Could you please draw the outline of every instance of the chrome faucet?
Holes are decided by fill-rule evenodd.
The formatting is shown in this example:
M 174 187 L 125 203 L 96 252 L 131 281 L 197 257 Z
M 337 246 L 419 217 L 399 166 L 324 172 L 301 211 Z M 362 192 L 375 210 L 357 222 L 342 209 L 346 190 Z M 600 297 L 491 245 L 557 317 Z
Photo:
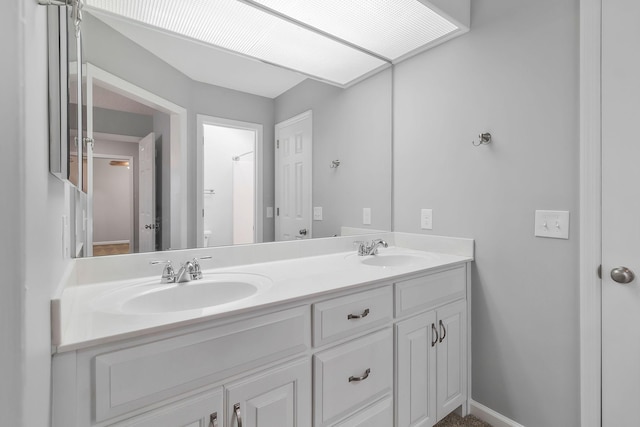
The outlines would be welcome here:
M 211 255 L 198 258 L 194 258 L 190 261 L 185 262 L 176 274 L 171 262 L 172 261 L 150 261 L 150 264 L 154 265 L 159 264 L 165 264 L 161 278 L 161 283 L 185 283 L 194 280 L 202 279 L 202 272 L 199 260 L 212 259 Z
M 377 239 L 368 244 L 365 242 L 359 242 L 358 251 L 358 255 L 360 256 L 377 255 L 379 246 L 386 248 L 388 247 L 388 243 L 381 239 Z
M 181 267 L 177 275 L 176 280 L 177 283 L 183 283 L 188 282 L 194 279 L 195 266 L 192 261 L 186 261 Z

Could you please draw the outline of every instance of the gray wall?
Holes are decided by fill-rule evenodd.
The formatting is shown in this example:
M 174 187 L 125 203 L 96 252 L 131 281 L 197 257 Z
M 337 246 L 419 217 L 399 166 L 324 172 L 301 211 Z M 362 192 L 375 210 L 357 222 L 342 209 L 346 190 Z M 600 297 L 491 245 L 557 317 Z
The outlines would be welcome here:
M 22 318 L 24 311 L 22 292 L 23 279 L 22 254 L 24 247 L 22 236 L 21 218 L 24 212 L 22 204 L 18 202 L 21 193 L 20 186 L 24 184 L 22 174 L 24 166 L 23 162 L 21 133 L 24 129 L 20 126 L 21 112 L 17 106 L 23 103 L 21 89 L 18 84 L 22 72 L 19 51 L 23 46 L 13 42 L 0 43 L 0 54 L 3 59 L 2 77 L 0 81 L 0 113 L 3 137 L 0 161 L 0 175 L 4 184 L 2 192 L 4 198 L 16 202 L 0 204 L 0 214 L 3 224 L 13 225 L 0 227 L 0 268 L 5 274 L 0 305 L 0 339 L 3 344 L 0 348 L 0 409 L 4 421 L 11 425 L 21 425 L 21 398 L 24 388 L 22 383 L 24 354 L 21 344 L 21 339 L 24 333 Z M 5 1 L 0 19 L 0 35 L 3 40 L 16 40 L 21 33 L 20 16 L 20 0 Z
M 476 238 L 476 261 L 473 267 L 472 315 L 473 399 L 528 427 L 580 425 L 579 397 L 578 180 L 578 81 L 578 0 L 554 1 L 473 0 L 472 5 L 472 32 L 398 65 L 395 70 L 394 185 L 395 231 L 420 232 L 420 208 L 433 208 L 433 234 Z M 570 241 L 533 237 L 534 209 L 570 210 L 571 214 Z M 491 132 L 495 141 L 489 146 L 473 147 L 470 142 L 485 130 Z
M 133 246 L 134 252 L 137 252 L 139 244 L 139 201 L 138 197 L 139 189 L 139 145 L 136 143 L 104 140 L 96 138 L 95 142 L 94 151 L 97 154 L 112 155 L 123 155 L 133 157 L 132 174 L 133 172 L 133 207 L 134 239 Z M 94 241 L 99 241 L 98 237 L 94 236 Z M 148 131 L 145 135 L 149 133 Z
M 133 188 L 130 188 L 130 179 L 132 175 L 132 170 L 125 167 L 110 165 L 111 158 L 94 158 L 93 164 L 94 178 L 94 213 L 93 217 L 94 231 L 93 242 L 105 242 L 126 240 L 132 243 L 133 236 L 131 235 L 132 219 Z
M 340 227 L 345 226 L 389 230 L 391 226 L 391 107 L 392 73 L 390 69 L 379 73 L 347 89 L 343 89 L 308 79 L 275 99 L 276 122 L 280 122 L 311 109 L 313 113 L 313 206 L 323 207 L 323 221 L 313 221 L 313 237 L 325 237 L 340 233 Z M 365 206 L 372 209 L 372 223 L 369 227 L 362 224 L 362 210 Z M 331 160 L 339 159 L 342 164 L 337 168 L 330 168 Z
M 123 36 L 89 14 L 85 14 L 83 24 L 83 39 L 85 60 L 125 80 L 187 109 L 188 117 L 188 169 L 190 173 L 187 178 L 188 198 L 188 245 L 194 248 L 196 240 L 196 148 L 196 114 L 203 114 L 237 120 L 264 124 L 264 173 L 263 188 L 265 205 L 273 206 L 273 100 L 228 89 L 196 82 L 192 80 L 168 64 Z M 265 219 L 264 239 L 273 238 L 273 219 Z
M 3 139 L 0 160 L 0 175 L 3 182 L 0 215 L 4 226 L 0 228 L 0 266 L 3 276 L 0 316 L 0 410 L 3 426 L 48 426 L 50 422 L 51 331 L 50 318 L 50 300 L 68 262 L 62 256 L 62 216 L 64 212 L 64 184 L 48 172 L 48 128 L 46 8 L 38 6 L 36 2 L 20 0 L 4 1 L 0 22 L 0 34 L 6 42 L 0 45 L 0 55 L 3 61 L 0 83 L 0 112 Z

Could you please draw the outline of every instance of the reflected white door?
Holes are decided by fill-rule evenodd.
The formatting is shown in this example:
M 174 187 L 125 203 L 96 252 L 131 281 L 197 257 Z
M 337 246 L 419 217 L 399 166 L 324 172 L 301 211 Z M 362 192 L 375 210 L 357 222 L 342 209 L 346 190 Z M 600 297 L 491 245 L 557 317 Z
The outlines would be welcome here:
M 146 252 L 155 251 L 156 222 L 155 205 L 155 137 L 154 133 L 150 133 L 139 142 L 139 186 L 138 190 L 139 202 L 139 252 Z
M 640 169 L 638 165 L 640 154 L 637 129 L 640 122 L 640 57 L 638 53 L 640 37 L 640 27 L 637 20 L 640 15 L 640 2 L 625 0 L 607 0 L 602 3 L 602 227 L 602 426 L 627 426 L 638 425 L 638 418 L 635 410 L 640 398 L 640 195 L 638 190 L 640 181 Z M 623 284 L 612 279 L 611 271 L 620 267 L 626 267 L 638 276 L 631 283 Z M 623 280 L 622 274 L 616 278 Z
M 308 111 L 285 121 L 277 124 L 275 128 L 276 139 L 275 162 L 275 203 L 276 207 L 275 228 L 275 241 L 282 241 L 298 239 L 307 239 L 312 237 L 311 223 L 312 207 L 312 112 Z

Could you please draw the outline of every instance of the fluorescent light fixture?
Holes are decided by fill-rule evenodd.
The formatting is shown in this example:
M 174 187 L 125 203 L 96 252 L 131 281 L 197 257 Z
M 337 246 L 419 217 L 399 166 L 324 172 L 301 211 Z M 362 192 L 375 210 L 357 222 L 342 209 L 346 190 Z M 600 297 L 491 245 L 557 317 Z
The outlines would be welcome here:
M 272 10 L 382 56 L 394 61 L 419 48 L 458 30 L 457 26 L 417 0 L 361 0 L 357 1 L 331 0 L 249 0 Z
M 457 31 L 458 27 L 436 13 L 418 0 L 364 0 L 356 1 L 332 0 L 86 0 L 87 8 L 98 13 L 105 13 L 166 31 L 289 69 L 344 87 L 378 71 L 397 59 L 402 59 L 426 45 Z

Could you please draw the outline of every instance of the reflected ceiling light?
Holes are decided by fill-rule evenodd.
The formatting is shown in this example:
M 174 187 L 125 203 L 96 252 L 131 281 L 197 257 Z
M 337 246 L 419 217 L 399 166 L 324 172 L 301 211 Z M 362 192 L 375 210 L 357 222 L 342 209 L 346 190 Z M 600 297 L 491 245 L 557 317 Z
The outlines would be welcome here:
M 156 28 L 289 69 L 344 87 L 354 83 L 418 51 L 433 42 L 467 30 L 444 18 L 419 0 L 368 0 L 354 1 L 332 0 L 92 0 L 86 0 L 88 9 Z

